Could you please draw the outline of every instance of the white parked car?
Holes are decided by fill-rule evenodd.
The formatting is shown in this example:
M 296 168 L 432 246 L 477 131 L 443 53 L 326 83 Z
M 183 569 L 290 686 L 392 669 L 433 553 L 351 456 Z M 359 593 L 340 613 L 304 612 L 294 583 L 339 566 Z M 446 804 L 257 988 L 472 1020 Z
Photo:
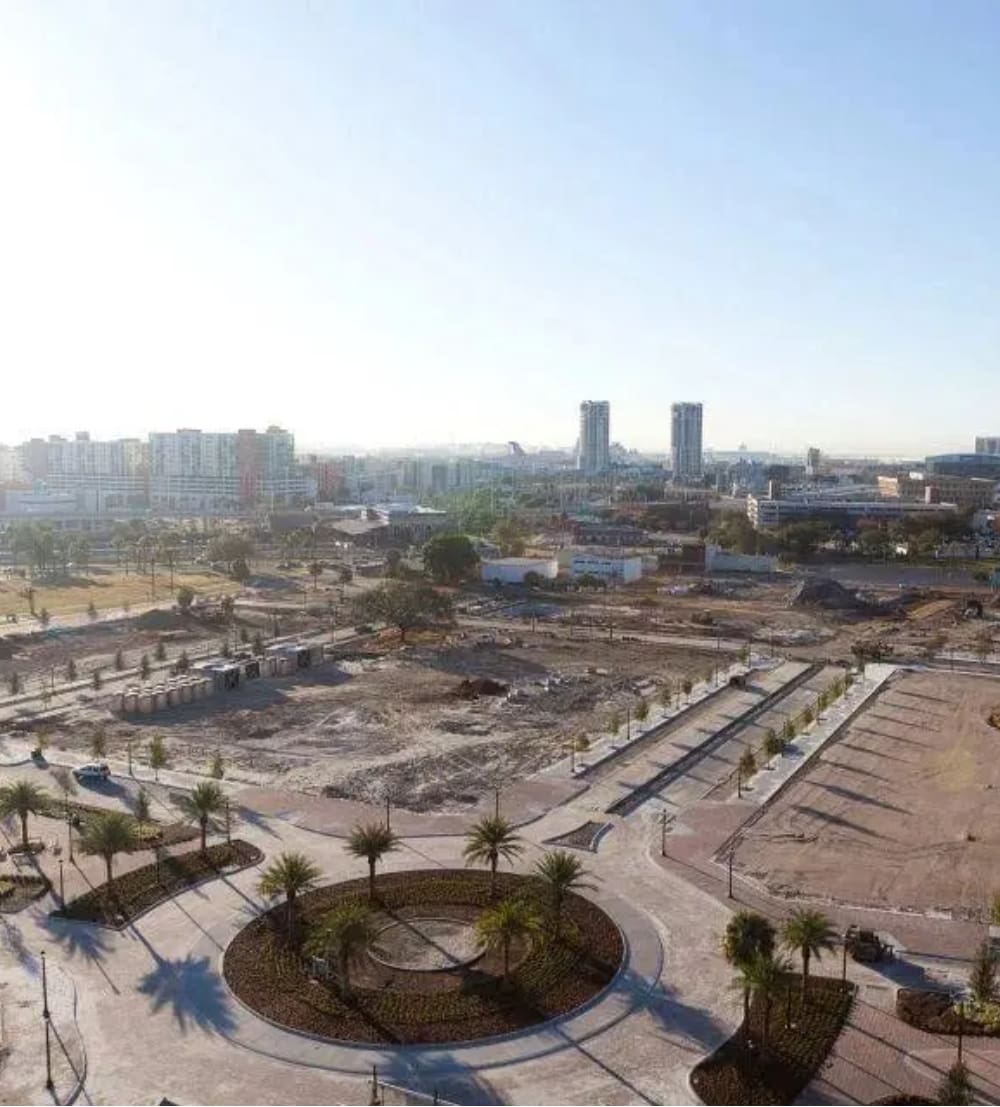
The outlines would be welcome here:
M 110 776 L 110 769 L 107 763 L 103 762 L 95 762 L 80 766 L 73 770 L 73 775 L 78 781 L 93 780 L 107 780 Z

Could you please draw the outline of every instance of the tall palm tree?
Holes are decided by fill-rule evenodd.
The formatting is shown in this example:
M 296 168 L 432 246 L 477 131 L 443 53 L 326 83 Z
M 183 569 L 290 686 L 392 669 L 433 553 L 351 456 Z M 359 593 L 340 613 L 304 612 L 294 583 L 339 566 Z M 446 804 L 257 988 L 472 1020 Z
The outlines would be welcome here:
M 347 842 L 347 849 L 353 856 L 366 859 L 369 866 L 369 900 L 374 902 L 376 895 L 375 873 L 376 865 L 386 853 L 393 851 L 399 846 L 399 838 L 384 824 L 374 822 L 366 825 L 359 824 L 352 829 Z
M 823 952 L 834 950 L 838 937 L 829 918 L 816 909 L 797 909 L 785 923 L 782 930 L 783 944 L 791 951 L 801 955 L 803 969 L 802 992 L 803 1001 L 807 998 L 810 959 L 814 956 L 819 960 Z
M 554 937 L 559 938 L 563 907 L 568 894 L 585 890 L 593 890 L 596 886 L 584 879 L 589 875 L 580 859 L 566 850 L 553 850 L 545 854 L 535 865 L 535 873 L 544 883 L 549 894 L 552 911 Z
M 762 915 L 746 910 L 737 911 L 730 919 L 725 930 L 722 944 L 724 956 L 732 964 L 739 967 L 751 961 L 756 954 L 761 953 L 768 955 L 772 954 L 775 946 L 775 930 L 772 924 Z
M 312 955 L 335 960 L 341 992 L 345 999 L 351 997 L 350 967 L 364 958 L 374 943 L 377 932 L 372 911 L 361 903 L 349 902 L 341 905 L 327 914 L 312 933 L 306 945 L 306 952 Z
M 220 786 L 214 781 L 206 781 L 197 785 L 190 794 L 181 798 L 180 806 L 190 820 L 198 823 L 200 831 L 200 850 L 205 853 L 207 840 L 207 833 L 213 817 L 221 813 L 225 807 L 226 797 Z
M 508 899 L 484 911 L 476 923 L 477 940 L 482 948 L 489 949 L 501 949 L 503 953 L 503 981 L 508 980 L 510 967 L 510 948 L 513 941 L 524 938 L 530 938 L 541 930 L 541 921 L 533 906 L 523 899 Z
M 79 840 L 79 845 L 83 852 L 90 855 L 101 856 L 105 862 L 109 889 L 113 889 L 113 859 L 116 854 L 128 850 L 135 842 L 135 823 L 127 813 L 116 811 L 109 811 L 99 815 L 92 816 L 85 825 Z
M 0 818 L 16 815 L 20 819 L 22 844 L 25 850 L 29 849 L 28 828 L 28 814 L 38 814 L 47 807 L 48 794 L 37 785 L 29 781 L 17 781 L 0 788 Z
M 495 893 L 495 881 L 498 864 L 501 858 L 512 863 L 523 851 L 522 839 L 515 832 L 513 825 L 502 816 L 487 816 L 479 820 L 467 833 L 463 855 L 469 864 L 486 863 L 490 868 L 490 890 L 491 898 Z
M 289 943 L 292 941 L 295 906 L 298 895 L 311 889 L 321 877 L 320 869 L 300 852 L 289 851 L 278 854 L 263 873 L 257 889 L 264 898 L 272 899 L 282 894 L 285 898 L 285 909 Z

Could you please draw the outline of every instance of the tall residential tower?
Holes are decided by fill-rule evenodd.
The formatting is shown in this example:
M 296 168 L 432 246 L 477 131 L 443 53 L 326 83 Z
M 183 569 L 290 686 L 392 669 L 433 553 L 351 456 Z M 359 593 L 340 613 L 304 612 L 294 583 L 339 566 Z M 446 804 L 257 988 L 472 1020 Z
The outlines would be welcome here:
M 586 401 L 580 404 L 580 417 L 577 468 L 584 473 L 597 474 L 607 471 L 610 465 L 610 404 L 606 401 Z
M 682 483 L 700 482 L 703 474 L 702 459 L 702 403 L 676 403 L 672 405 L 671 442 L 673 483 Z

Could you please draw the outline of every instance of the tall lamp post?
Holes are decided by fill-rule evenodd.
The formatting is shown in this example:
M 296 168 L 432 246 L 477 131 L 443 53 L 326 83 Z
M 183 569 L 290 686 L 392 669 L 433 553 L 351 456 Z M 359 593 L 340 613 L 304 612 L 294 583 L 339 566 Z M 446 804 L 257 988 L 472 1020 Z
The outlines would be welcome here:
M 42 1014 L 44 1022 L 45 1032 L 46 1078 L 45 1088 L 51 1093 L 54 1088 L 51 1065 L 50 1022 L 50 1014 L 47 995 L 47 972 L 45 951 L 41 951 L 41 957 L 43 1000 L 43 1010 Z

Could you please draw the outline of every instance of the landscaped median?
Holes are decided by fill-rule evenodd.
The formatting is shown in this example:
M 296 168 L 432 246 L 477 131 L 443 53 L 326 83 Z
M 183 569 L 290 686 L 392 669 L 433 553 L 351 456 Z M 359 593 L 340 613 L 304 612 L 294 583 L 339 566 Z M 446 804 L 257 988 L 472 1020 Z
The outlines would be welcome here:
M 234 938 L 224 957 L 224 976 L 238 999 L 261 1016 L 291 1029 L 332 1039 L 369 1043 L 445 1043 L 492 1037 L 521 1030 L 575 1010 L 601 993 L 616 976 L 624 955 L 624 943 L 617 925 L 593 901 L 572 892 L 566 895 L 557 932 L 538 878 L 498 873 L 492 896 L 489 873 L 466 870 L 426 870 L 383 874 L 378 879 L 376 900 L 368 902 L 368 880 L 352 880 L 299 896 L 291 927 L 284 904 L 255 919 Z M 522 920 L 506 931 L 508 943 L 489 941 L 489 933 L 502 934 L 512 915 Z M 325 943 L 330 952 L 321 958 L 313 956 Z M 352 932 L 350 958 L 342 944 Z
M 197 850 L 177 855 L 165 855 L 156 863 L 126 872 L 109 883 L 102 883 L 52 913 L 56 917 L 97 923 L 119 928 L 157 904 L 200 883 L 260 862 L 263 858 L 262 850 L 243 840 L 235 839 L 230 843 L 215 844 L 204 851 Z
M 819 1069 L 832 1048 L 849 1013 L 854 995 L 853 987 L 837 979 L 810 976 L 807 999 L 803 1003 L 800 974 L 789 974 L 786 993 L 771 1002 L 766 1034 L 764 1025 L 767 1012 L 764 1002 L 755 997 L 750 1008 L 749 1048 L 743 1026 L 715 1052 L 695 1067 L 691 1077 L 692 1087 L 704 1104 L 788 1104 L 794 1102 Z

